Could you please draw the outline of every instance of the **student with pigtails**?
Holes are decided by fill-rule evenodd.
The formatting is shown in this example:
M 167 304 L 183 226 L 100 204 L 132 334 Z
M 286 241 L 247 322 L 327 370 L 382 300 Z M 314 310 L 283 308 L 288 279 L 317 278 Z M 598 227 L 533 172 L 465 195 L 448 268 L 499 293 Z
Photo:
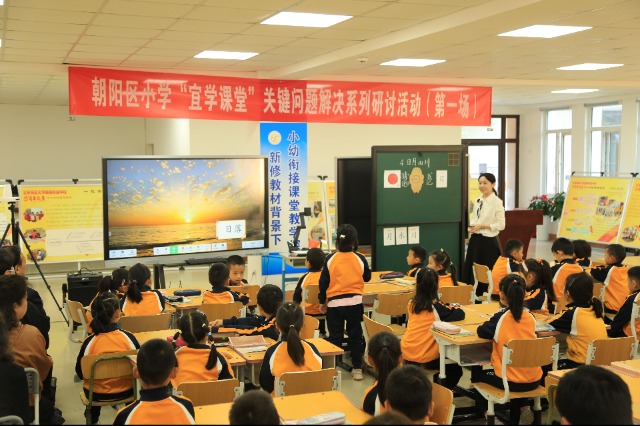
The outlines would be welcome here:
M 586 273 L 571 274 L 567 279 L 564 294 L 567 303 L 566 308 L 563 312 L 551 318 L 548 322 L 558 331 L 568 334 L 567 341 L 566 359 L 559 360 L 557 369 L 564 369 L 575 368 L 586 363 L 586 356 L 589 343 L 595 339 L 604 339 L 608 337 L 603 317 L 604 309 L 601 300 L 593 295 L 593 279 Z
M 439 347 L 430 330 L 435 321 L 459 321 L 465 319 L 465 313 L 462 309 L 440 302 L 438 297 L 439 277 L 436 271 L 430 268 L 424 268 L 417 273 L 416 294 L 409 302 L 407 307 L 408 313 L 408 320 L 407 331 L 403 336 L 401 342 L 402 353 L 405 364 L 414 364 L 422 368 L 433 369 L 440 369 Z M 457 364 L 448 362 L 445 366 L 446 379 L 443 379 L 443 385 L 451 389 L 455 387 L 462 376 L 462 368 Z
M 286 302 L 277 309 L 275 325 L 281 337 L 278 342 L 267 349 L 261 367 L 259 379 L 261 388 L 269 393 L 273 393 L 275 388 L 275 379 L 288 372 L 309 371 L 322 370 L 322 360 L 318 349 L 311 343 L 301 339 L 300 332 L 304 324 L 304 313 L 298 304 L 291 302 Z
M 229 379 L 234 377 L 231 367 L 222 355 L 218 353 L 216 347 L 210 340 L 210 329 L 206 315 L 199 311 L 192 311 L 179 318 L 178 322 L 179 331 L 174 337 L 174 343 L 180 336 L 188 345 L 180 347 L 176 350 L 176 357 L 178 361 L 177 376 L 170 381 L 176 389 L 180 383 L 198 381 L 211 381 Z
M 526 285 L 525 307 L 532 311 L 538 311 L 546 314 L 554 312 L 557 301 L 553 288 L 553 282 L 551 270 L 549 263 L 543 259 L 526 259 L 523 263 L 519 264 L 520 270 L 520 274 L 524 277 Z
M 368 363 L 373 366 L 377 375 L 377 379 L 370 387 L 365 390 L 362 406 L 362 410 L 371 415 L 378 415 L 386 411 L 385 406 L 386 397 L 385 392 L 386 379 L 392 371 L 402 365 L 402 354 L 400 342 L 398 337 L 388 332 L 380 332 L 371 337 L 368 343 Z
M 83 357 L 91 355 L 97 355 L 139 349 L 140 345 L 134 335 L 126 331 L 117 329 L 121 317 L 120 302 L 116 295 L 110 292 L 105 292 L 96 297 L 91 305 L 92 320 L 90 324 L 93 332 L 82 344 L 76 363 L 76 373 L 84 382 L 83 390 L 88 397 L 89 391 L 89 377 L 83 377 L 81 363 Z M 132 379 L 127 377 L 93 380 L 93 398 L 98 401 L 119 399 L 132 395 Z M 93 406 L 91 410 L 92 425 L 99 421 L 100 411 L 100 406 Z
M 165 305 L 164 297 L 156 290 L 152 290 L 149 285 L 151 284 L 151 273 L 148 267 L 140 263 L 137 263 L 129 269 L 130 283 L 121 305 L 122 314 L 129 316 L 137 316 L 158 314 L 164 311 Z
M 439 250 L 435 250 L 430 253 L 427 266 L 437 272 L 438 276 L 438 287 L 457 286 L 458 284 L 456 277 L 456 269 L 452 261 L 450 256 L 446 250 L 440 248 Z M 447 273 L 449 269 L 451 273 Z

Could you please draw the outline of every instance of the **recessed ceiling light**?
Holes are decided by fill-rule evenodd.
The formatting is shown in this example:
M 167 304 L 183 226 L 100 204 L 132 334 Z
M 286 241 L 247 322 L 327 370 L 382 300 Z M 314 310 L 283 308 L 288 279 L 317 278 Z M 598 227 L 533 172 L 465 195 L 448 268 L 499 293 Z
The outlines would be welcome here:
M 593 28 L 586 26 L 568 26 L 546 25 L 531 25 L 533 26 L 526 27 L 508 32 L 498 34 L 499 36 L 516 37 L 550 38 L 552 38 L 587 30 Z
M 587 93 L 596 92 L 600 90 L 598 89 L 562 89 L 564 90 L 559 90 L 553 91 L 550 93 L 565 94 L 572 94 Z
M 557 68 L 557 70 L 576 70 L 580 71 L 585 70 L 597 70 L 618 67 L 625 65 L 623 64 L 613 64 L 591 63 L 582 63 L 584 64 L 579 64 L 571 66 L 561 67 Z
M 4 0 L 0 0 L 0 5 L 1 7 L 4 3 Z
M 421 67 L 424 67 L 440 63 L 445 62 L 445 60 L 421 59 L 400 58 L 395 60 L 384 62 L 379 65 L 394 66 Z
M 326 28 L 352 18 L 350 15 L 337 15 L 295 12 L 281 12 L 264 21 L 260 24 L 271 25 L 296 26 L 307 27 L 315 27 Z
M 214 51 L 206 50 L 194 56 L 195 58 L 216 59 L 224 59 L 241 60 L 245 60 L 258 55 L 258 53 L 250 52 L 242 52 L 220 51 Z
M 0 39 L 0 48 L 2 45 L 2 39 Z M 2 0 L 0 0 L 0 1 L 1 1 Z

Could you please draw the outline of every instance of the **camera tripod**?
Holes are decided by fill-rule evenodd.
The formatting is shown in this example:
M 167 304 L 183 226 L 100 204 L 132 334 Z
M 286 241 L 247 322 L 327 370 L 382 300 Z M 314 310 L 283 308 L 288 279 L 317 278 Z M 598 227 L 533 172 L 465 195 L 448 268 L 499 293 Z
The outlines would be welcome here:
M 19 242 L 18 237 L 20 237 L 29 255 L 29 258 L 32 260 L 56 305 L 65 321 L 68 322 L 63 310 L 63 309 L 58 302 L 37 261 L 30 248 L 23 233 L 22 232 L 18 223 L 16 223 L 15 218 L 16 207 L 15 205 L 16 201 L 8 201 L 9 206 L 8 208 L 11 212 L 11 216 L 10 223 L 8 223 L 0 242 L 4 242 L 10 228 L 12 229 L 12 243 L 17 247 Z

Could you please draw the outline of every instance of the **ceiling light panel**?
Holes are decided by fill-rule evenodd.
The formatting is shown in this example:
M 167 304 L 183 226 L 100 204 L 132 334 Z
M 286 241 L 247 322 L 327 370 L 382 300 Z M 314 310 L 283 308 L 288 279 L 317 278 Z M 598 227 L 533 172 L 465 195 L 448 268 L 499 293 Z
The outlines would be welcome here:
M 508 37 L 519 37 L 542 38 L 554 38 L 590 29 L 593 27 L 585 26 L 568 26 L 546 25 L 535 25 L 499 34 L 499 36 Z
M 261 22 L 261 24 L 268 25 L 295 26 L 324 28 L 332 26 L 352 18 L 352 16 L 346 15 L 335 15 L 311 13 L 293 12 L 281 12 Z

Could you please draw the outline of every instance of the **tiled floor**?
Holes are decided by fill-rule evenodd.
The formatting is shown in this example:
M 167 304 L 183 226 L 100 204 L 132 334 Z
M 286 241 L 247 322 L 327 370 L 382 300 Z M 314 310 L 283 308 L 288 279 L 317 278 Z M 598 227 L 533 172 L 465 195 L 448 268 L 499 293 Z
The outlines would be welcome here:
M 29 282 L 40 294 L 44 301 L 46 311 L 51 318 L 50 346 L 49 351 L 54 360 L 54 375 L 57 379 L 57 407 L 61 409 L 67 424 L 84 424 L 84 408 L 79 397 L 82 388 L 82 384 L 73 380 L 75 372 L 75 365 L 80 345 L 69 341 L 67 334 L 68 328 L 61 315 L 52 297 L 40 276 L 30 276 Z M 167 285 L 177 286 L 181 282 L 183 287 L 196 288 L 207 288 L 207 268 L 203 266 L 190 267 L 187 271 L 166 270 L 166 279 Z M 364 390 L 372 384 L 373 378 L 367 374 L 362 382 L 353 381 L 349 373 L 343 371 L 342 378 L 342 390 L 355 404 L 360 405 Z M 550 242 L 537 242 L 533 239 L 529 249 L 529 257 L 539 257 L 551 261 Z M 62 304 L 62 296 L 61 285 L 67 280 L 65 275 L 51 275 L 46 277 L 57 302 Z M 105 424 L 112 424 L 116 411 L 109 407 L 105 407 L 101 416 L 100 423 Z M 468 405 L 469 401 L 458 398 L 454 403 L 459 407 Z M 603 257 L 603 251 L 595 249 L 593 257 Z M 468 385 L 468 373 L 462 379 L 461 385 Z M 269 277 L 267 281 L 277 283 L 277 277 Z M 216 423 L 216 419 L 209 419 L 211 423 Z

